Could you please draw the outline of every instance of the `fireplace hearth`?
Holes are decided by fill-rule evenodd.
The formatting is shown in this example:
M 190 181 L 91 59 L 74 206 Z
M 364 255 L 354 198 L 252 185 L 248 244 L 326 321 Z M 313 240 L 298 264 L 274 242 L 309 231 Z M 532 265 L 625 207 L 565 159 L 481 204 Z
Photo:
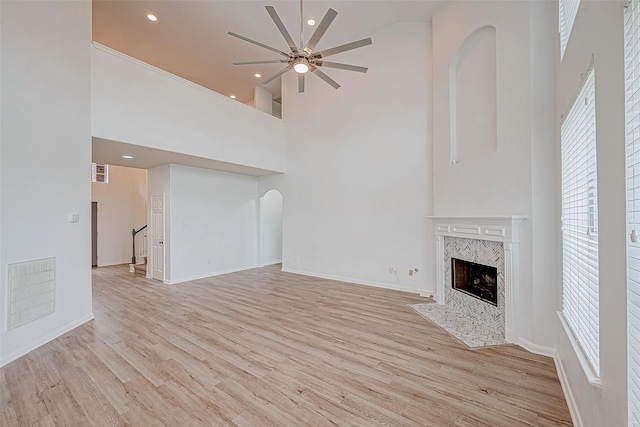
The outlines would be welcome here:
M 492 305 L 497 306 L 498 301 L 497 278 L 497 268 L 452 257 L 451 260 L 451 278 L 452 288 L 459 291 L 479 299 Z

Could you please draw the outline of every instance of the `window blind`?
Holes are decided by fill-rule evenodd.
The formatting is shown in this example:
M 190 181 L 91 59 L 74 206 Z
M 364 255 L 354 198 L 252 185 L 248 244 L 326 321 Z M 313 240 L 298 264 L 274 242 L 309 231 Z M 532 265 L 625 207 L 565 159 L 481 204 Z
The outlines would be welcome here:
M 595 96 L 595 72 L 592 68 L 587 74 L 584 85 L 561 127 L 562 187 L 563 306 L 563 315 L 586 359 L 597 377 L 599 372 L 599 327 L 598 230 L 596 149 Z
M 638 45 L 640 41 L 640 7 L 637 0 L 625 4 L 625 106 L 627 209 L 627 231 L 630 236 L 634 229 L 640 234 L 640 49 Z M 628 239 L 627 246 L 628 337 L 628 376 L 629 426 L 640 426 L 640 243 Z
M 579 6 L 580 0 L 559 0 L 559 26 L 561 49 L 561 60 L 563 57 L 571 31 Z

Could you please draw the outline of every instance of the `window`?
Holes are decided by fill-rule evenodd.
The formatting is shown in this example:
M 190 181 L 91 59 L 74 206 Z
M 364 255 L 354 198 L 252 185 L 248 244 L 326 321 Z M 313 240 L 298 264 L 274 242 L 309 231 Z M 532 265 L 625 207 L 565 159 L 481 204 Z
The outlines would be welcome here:
M 640 234 L 640 45 L 640 7 L 637 0 L 625 4 L 625 102 L 626 163 L 627 199 L 627 232 L 630 236 L 633 231 Z M 628 349 L 628 373 L 629 425 L 640 425 L 640 243 L 628 239 L 627 244 L 627 253 Z
M 587 74 L 584 85 L 561 127 L 562 183 L 563 308 L 563 319 L 577 346 L 577 352 L 591 381 L 597 381 L 599 373 L 599 325 L 598 230 L 596 146 L 595 97 L 595 72 L 592 68 Z
M 100 164 L 92 163 L 92 182 L 104 183 L 108 183 L 108 165 L 104 164 Z
M 559 26 L 560 38 L 561 58 L 562 60 L 572 28 L 579 6 L 580 0 L 559 0 Z

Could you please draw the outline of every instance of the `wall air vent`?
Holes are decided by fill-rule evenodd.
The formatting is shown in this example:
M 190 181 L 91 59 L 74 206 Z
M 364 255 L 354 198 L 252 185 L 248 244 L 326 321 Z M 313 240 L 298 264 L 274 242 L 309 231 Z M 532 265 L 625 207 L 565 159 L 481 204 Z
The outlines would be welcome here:
M 55 258 L 43 259 L 11 264 L 8 265 L 8 312 L 7 331 L 55 312 Z
M 108 165 L 102 164 L 92 163 L 92 170 L 91 168 L 92 173 L 91 177 L 92 177 L 91 181 L 99 183 L 108 183 Z

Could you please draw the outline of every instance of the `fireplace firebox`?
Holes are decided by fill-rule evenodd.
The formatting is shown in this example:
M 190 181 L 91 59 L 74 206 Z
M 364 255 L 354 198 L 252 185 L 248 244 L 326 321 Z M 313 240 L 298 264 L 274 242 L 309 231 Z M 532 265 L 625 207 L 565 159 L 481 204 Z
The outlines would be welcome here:
M 497 268 L 455 258 L 451 258 L 452 267 L 451 271 L 452 277 L 452 288 L 491 304 L 497 307 Z

